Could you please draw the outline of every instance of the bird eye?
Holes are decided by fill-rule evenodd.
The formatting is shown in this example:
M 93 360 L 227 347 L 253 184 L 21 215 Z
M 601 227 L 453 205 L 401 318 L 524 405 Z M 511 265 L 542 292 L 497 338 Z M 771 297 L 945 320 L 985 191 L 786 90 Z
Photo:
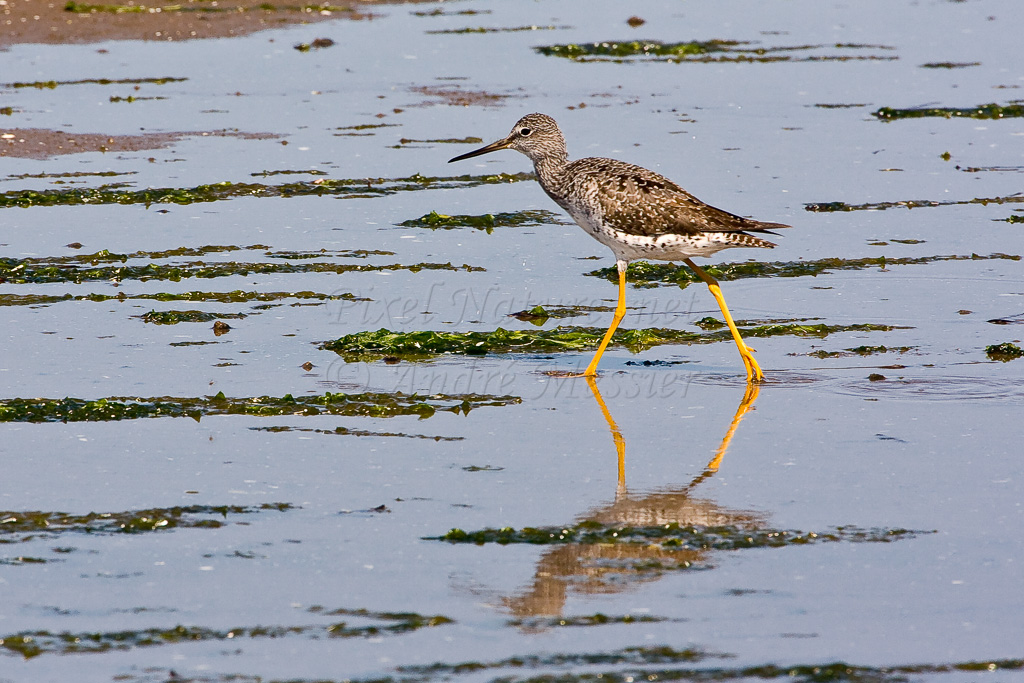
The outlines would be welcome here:
M 525 127 L 520 129 L 519 134 L 524 137 L 525 137 L 529 136 L 532 132 L 531 128 Z

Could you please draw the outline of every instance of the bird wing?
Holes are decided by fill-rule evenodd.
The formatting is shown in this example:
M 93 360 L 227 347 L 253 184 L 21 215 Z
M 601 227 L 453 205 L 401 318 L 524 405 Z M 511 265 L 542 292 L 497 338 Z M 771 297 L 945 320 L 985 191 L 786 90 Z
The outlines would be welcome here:
M 646 236 L 669 234 L 691 235 L 705 232 L 764 232 L 789 226 L 776 223 L 767 223 L 739 216 L 706 204 L 664 176 L 638 166 L 610 159 L 589 158 L 571 162 L 569 177 L 573 178 L 574 194 L 587 197 L 595 206 L 599 206 L 604 224 L 624 233 Z

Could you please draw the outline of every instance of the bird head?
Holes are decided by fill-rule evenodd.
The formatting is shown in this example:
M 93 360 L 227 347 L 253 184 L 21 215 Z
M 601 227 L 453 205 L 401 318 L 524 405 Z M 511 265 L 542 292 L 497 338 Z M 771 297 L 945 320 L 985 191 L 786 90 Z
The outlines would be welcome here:
M 565 156 L 565 144 L 563 136 L 556 123 L 550 116 L 538 113 L 532 113 L 521 118 L 512 129 L 508 136 L 483 147 L 450 159 L 449 163 L 462 160 L 505 149 L 511 149 L 522 153 L 534 161 L 540 158 L 553 155 Z

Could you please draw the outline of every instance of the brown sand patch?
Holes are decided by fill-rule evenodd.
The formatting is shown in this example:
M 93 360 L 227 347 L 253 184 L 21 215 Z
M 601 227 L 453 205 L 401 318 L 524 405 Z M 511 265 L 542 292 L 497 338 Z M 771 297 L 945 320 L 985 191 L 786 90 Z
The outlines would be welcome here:
M 498 106 L 511 95 L 490 93 L 482 91 L 473 91 L 465 90 L 456 84 L 448 86 L 416 86 L 411 88 L 412 91 L 428 97 L 440 99 L 440 102 L 434 101 L 426 101 L 417 106 L 431 106 L 437 104 L 443 104 L 451 106 Z
M 93 2 L 69 3 L 65 0 L 6 0 L 0 3 L 0 47 L 22 43 L 76 44 L 116 40 L 148 40 L 173 41 L 246 35 L 258 31 L 293 24 L 309 24 L 335 18 L 365 19 L 373 16 L 360 10 L 359 5 L 375 3 L 369 0 L 358 5 L 340 0 L 333 2 L 316 2 L 305 0 L 177 0 L 173 2 L 142 2 L 135 0 L 97 0 Z M 78 11 L 68 10 L 69 5 Z
M 239 137 L 245 139 L 275 139 L 282 136 L 266 133 L 249 133 L 231 130 L 196 132 L 167 132 L 111 136 L 94 133 L 73 133 L 56 130 L 32 128 L 0 129 L 0 157 L 12 157 L 38 159 L 45 159 L 61 155 L 89 152 L 131 152 L 166 147 L 183 138 L 193 136 Z

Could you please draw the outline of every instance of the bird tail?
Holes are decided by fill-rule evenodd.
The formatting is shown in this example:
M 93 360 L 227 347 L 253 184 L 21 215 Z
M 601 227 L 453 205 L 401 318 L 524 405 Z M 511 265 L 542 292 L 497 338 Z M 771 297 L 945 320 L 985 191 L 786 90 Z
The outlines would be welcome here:
M 731 246 L 744 247 L 775 248 L 776 244 L 760 237 L 743 232 L 737 232 L 733 233 L 723 233 L 715 236 Z M 776 234 L 766 228 L 756 230 L 759 232 L 770 234 Z M 765 224 L 777 227 L 790 227 L 780 224 Z

